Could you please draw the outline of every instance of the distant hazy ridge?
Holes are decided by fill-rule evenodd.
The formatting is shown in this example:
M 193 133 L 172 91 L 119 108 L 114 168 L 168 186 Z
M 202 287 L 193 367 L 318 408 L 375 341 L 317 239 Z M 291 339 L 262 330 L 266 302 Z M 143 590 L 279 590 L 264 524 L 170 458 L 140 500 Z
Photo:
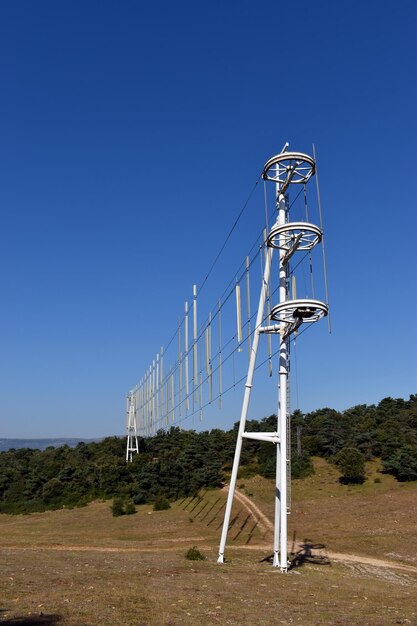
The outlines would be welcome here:
M 67 445 L 70 447 L 74 447 L 81 441 L 85 442 L 100 441 L 102 438 L 93 439 L 61 438 L 33 439 L 22 439 L 0 438 L 0 452 L 6 451 L 10 449 L 29 448 L 43 450 L 50 446 L 57 447 Z

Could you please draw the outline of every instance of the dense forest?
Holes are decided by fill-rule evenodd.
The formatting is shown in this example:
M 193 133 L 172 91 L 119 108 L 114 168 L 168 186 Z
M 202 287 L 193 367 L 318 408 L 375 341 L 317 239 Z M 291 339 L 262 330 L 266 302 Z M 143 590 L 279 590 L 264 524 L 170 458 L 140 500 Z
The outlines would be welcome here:
M 64 507 L 80 506 L 94 499 L 105 499 L 117 496 L 132 500 L 136 504 L 153 501 L 162 496 L 171 500 L 194 494 L 200 489 L 219 486 L 227 479 L 231 469 L 238 426 L 237 422 L 230 431 L 214 430 L 202 432 L 172 428 L 168 432 L 160 431 L 153 437 L 139 440 L 140 453 L 134 456 L 132 463 L 125 463 L 125 438 L 109 437 L 99 442 L 79 443 L 75 448 L 63 446 L 42 451 L 25 448 L 9 450 L 0 454 L 0 513 L 24 513 Z M 375 457 L 381 457 L 383 471 L 392 474 L 400 481 L 417 480 L 417 395 L 411 395 L 409 400 L 385 398 L 377 405 L 359 405 L 342 412 L 327 408 L 304 414 L 296 410 L 292 417 L 292 478 L 303 478 L 313 471 L 311 456 L 325 457 L 339 467 L 343 482 L 361 482 L 365 479 L 364 462 Z M 243 448 L 240 471 L 241 478 L 259 473 L 267 478 L 275 475 L 275 456 L 273 446 L 268 443 L 246 440 Z M 276 429 L 276 415 L 248 422 L 247 430 L 267 431 Z

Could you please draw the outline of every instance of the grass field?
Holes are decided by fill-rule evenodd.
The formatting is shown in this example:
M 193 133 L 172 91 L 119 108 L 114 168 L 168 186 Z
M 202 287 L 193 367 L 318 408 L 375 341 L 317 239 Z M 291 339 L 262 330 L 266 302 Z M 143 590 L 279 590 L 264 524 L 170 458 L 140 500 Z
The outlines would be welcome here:
M 285 575 L 275 570 L 266 559 L 272 551 L 272 535 L 238 502 L 234 508 L 225 565 L 218 565 L 216 561 L 225 497 L 224 491 L 208 491 L 197 498 L 175 503 L 169 511 L 154 512 L 150 506 L 140 506 L 136 515 L 112 518 L 108 502 L 95 502 L 82 509 L 62 510 L 27 516 L 0 515 L 1 551 L 0 626 L 60 624 L 70 626 L 107 626 L 200 624 L 251 625 L 298 624 L 366 625 L 417 624 L 417 541 L 416 532 L 417 484 L 399 484 L 390 477 L 379 474 L 376 462 L 368 466 L 369 477 L 365 485 L 352 487 L 339 485 L 337 472 L 319 458 L 315 476 L 293 483 L 293 506 L 289 521 L 289 537 L 295 537 L 293 550 L 297 553 L 303 540 L 326 546 L 298 559 L 299 565 Z M 239 482 L 240 492 L 248 496 L 272 520 L 272 482 L 255 477 Z M 195 544 L 206 557 L 206 561 L 187 561 L 184 553 Z

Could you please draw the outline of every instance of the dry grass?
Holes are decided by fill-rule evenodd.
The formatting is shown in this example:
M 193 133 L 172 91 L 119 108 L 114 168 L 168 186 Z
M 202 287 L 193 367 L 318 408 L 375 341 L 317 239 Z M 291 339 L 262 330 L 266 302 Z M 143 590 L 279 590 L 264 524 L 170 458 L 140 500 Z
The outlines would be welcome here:
M 263 560 L 271 552 L 269 536 L 264 538 L 239 504 L 233 514 L 234 523 L 229 534 L 227 555 L 230 561 L 221 567 L 216 561 L 224 501 L 223 492 L 209 491 L 199 500 L 177 502 L 169 511 L 153 512 L 150 506 L 138 507 L 137 515 L 112 518 L 108 503 L 96 502 L 83 509 L 63 510 L 27 516 L 0 516 L 2 547 L 0 559 L 1 584 L 0 607 L 0 625 L 35 624 L 61 624 L 67 626 L 129 626 L 224 625 L 243 626 L 287 624 L 348 626 L 353 625 L 417 624 L 416 591 L 417 575 L 399 570 L 349 563 L 314 564 L 309 562 L 283 576 Z M 416 485 L 401 486 L 397 483 L 383 482 L 349 490 L 337 483 L 337 473 L 319 460 L 315 477 L 295 483 L 293 493 L 294 511 L 290 518 L 291 528 L 301 537 L 324 543 L 332 550 L 388 558 L 415 564 L 415 508 Z M 245 489 L 267 514 L 272 510 L 272 482 L 255 478 L 245 481 Z M 207 561 L 192 562 L 185 559 L 185 552 L 194 545 L 206 555 Z
M 338 480 L 340 473 L 323 459 L 315 459 L 315 474 L 303 480 L 293 481 L 292 492 L 292 510 L 289 519 L 289 537 L 295 537 L 296 543 L 308 538 L 314 543 L 324 543 L 329 551 L 344 552 L 386 559 L 387 558 L 417 566 L 417 484 L 412 482 L 408 483 L 399 483 L 392 476 L 379 474 L 379 464 L 376 460 L 367 464 L 367 481 L 362 485 L 341 485 Z M 273 520 L 273 490 L 270 482 L 258 476 L 245 482 L 245 491 L 253 493 L 253 498 Z M 380 483 L 373 482 L 376 477 L 380 479 Z

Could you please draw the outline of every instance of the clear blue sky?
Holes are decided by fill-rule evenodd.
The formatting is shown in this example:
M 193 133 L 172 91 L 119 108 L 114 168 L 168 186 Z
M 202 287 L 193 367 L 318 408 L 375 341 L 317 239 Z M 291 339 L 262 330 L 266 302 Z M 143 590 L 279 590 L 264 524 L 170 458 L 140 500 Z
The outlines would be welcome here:
M 267 158 L 278 152 L 287 139 L 293 149 L 309 152 L 313 141 L 317 146 L 325 220 L 333 330 L 329 337 L 324 322 L 299 341 L 299 405 L 302 411 L 327 406 L 343 409 L 356 404 L 377 402 L 385 396 L 404 397 L 417 391 L 416 290 L 416 4 L 412 0 L 352 2 L 237 2 L 45 1 L 8 1 L 0 5 L 0 172 L 0 286 L 0 437 L 99 436 L 124 433 L 124 394 L 136 383 L 160 346 L 170 339 L 194 283 L 200 284 Z M 217 422 L 226 428 L 239 418 L 240 393 Z M 277 411 L 272 396 L 269 405 L 252 405 L 253 417 Z M 214 302 L 224 286 L 211 282 L 206 291 Z M 253 233 L 242 235 L 242 258 Z M 232 257 L 225 252 L 226 271 L 234 272 Z M 262 211 L 261 196 L 250 209 Z

